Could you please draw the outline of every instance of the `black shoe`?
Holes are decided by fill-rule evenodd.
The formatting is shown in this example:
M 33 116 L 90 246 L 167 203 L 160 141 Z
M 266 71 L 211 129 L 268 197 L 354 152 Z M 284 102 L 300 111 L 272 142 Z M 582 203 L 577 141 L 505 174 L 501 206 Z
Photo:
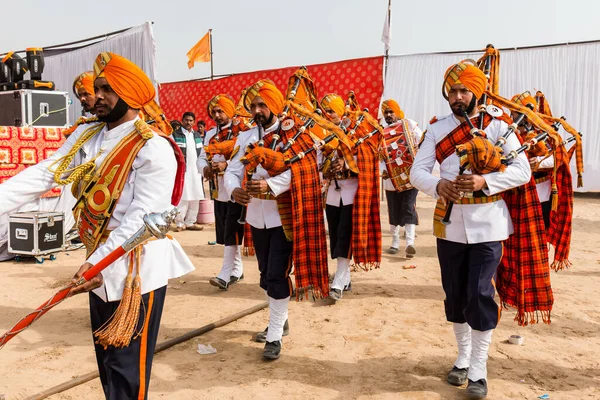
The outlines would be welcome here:
M 460 386 L 464 385 L 467 381 L 468 368 L 458 368 L 455 366 L 453 366 L 452 370 L 448 373 L 447 380 L 448 383 L 455 386 Z
M 416 254 L 416 247 L 415 249 L 414 245 L 408 245 L 406 248 L 405 252 L 406 254 L 406 258 L 413 258 Z
M 352 283 L 350 282 L 349 284 L 344 287 L 343 291 L 346 292 L 352 291 Z
M 255 341 L 261 343 L 265 343 L 268 331 L 268 326 L 264 331 L 258 332 L 255 336 Z M 283 332 L 283 336 L 288 336 L 289 334 L 289 324 L 287 319 L 284 324 Z
M 222 290 L 227 290 L 229 285 L 229 283 L 218 277 L 214 277 L 209 280 L 209 282 L 210 284 L 217 287 Z
M 231 285 L 239 282 L 243 280 L 244 279 L 244 275 L 242 272 L 242 275 L 240 277 L 232 276 L 230 278 L 228 285 Z
M 329 294 L 329 298 L 330 298 L 335 301 L 339 301 L 342 297 L 342 291 L 339 289 L 330 289 Z
M 487 396 L 487 383 L 485 379 L 481 379 L 477 381 L 473 381 L 469 379 L 468 384 L 466 391 L 468 398 L 473 400 L 480 399 L 485 399 Z
M 397 254 L 398 250 L 398 248 L 394 247 L 390 247 L 387 251 L 388 254 Z
M 267 360 L 275 360 L 279 358 L 280 356 L 281 349 L 282 345 L 281 341 L 275 341 L 273 342 L 266 342 L 263 353 L 263 358 Z

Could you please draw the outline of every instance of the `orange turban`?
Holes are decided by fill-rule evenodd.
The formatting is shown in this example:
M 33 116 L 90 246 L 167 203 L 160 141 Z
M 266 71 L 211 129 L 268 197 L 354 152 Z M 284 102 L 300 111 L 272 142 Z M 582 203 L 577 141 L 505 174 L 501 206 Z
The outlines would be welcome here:
M 285 100 L 281 92 L 271 80 L 267 79 L 264 79 L 257 82 L 248 89 L 244 99 L 244 106 L 249 112 L 251 109 L 251 104 L 255 97 L 260 96 L 264 101 L 271 112 L 276 115 L 280 114 L 283 110 Z
M 225 113 L 230 119 L 234 117 L 235 113 L 235 105 L 232 97 L 228 95 L 224 94 L 219 94 L 212 98 L 207 105 L 207 110 L 208 114 L 212 119 L 212 111 L 215 106 L 219 106 Z
M 524 92 L 516 95 L 512 97 L 511 101 L 515 103 L 520 104 L 524 106 L 526 106 L 530 103 L 534 105 L 534 110 L 536 110 L 537 112 L 538 105 L 536 100 L 531 94 L 528 90 Z
M 321 101 L 321 106 L 325 111 L 330 110 L 334 111 L 341 119 L 343 117 L 346 111 L 345 103 L 341 97 L 336 94 L 331 93 L 324 96 Z
M 73 90 L 76 96 L 78 96 L 78 92 L 80 88 L 84 88 L 87 93 L 94 96 L 93 75 L 93 71 L 86 71 L 76 77 L 73 83 Z
M 151 81 L 141 68 L 129 60 L 117 54 L 109 52 L 103 52 L 98 55 L 94 64 L 94 81 L 100 77 L 104 77 L 115 92 L 124 102 L 132 108 L 140 110 L 150 119 L 154 120 L 159 129 L 166 134 L 170 134 L 172 129 L 161 108 L 154 100 L 156 94 L 155 89 Z
M 389 99 L 382 102 L 381 111 L 384 113 L 386 110 L 391 109 L 394 113 L 398 119 L 404 119 L 405 117 L 404 113 L 396 101 L 392 99 Z
M 480 99 L 487 87 L 487 79 L 484 73 L 474 65 L 474 61 L 470 60 L 464 60 L 450 67 L 446 72 L 442 89 L 444 98 L 448 99 L 448 93 L 451 87 L 456 84 L 462 84 L 470 91 L 474 94 L 477 99 Z

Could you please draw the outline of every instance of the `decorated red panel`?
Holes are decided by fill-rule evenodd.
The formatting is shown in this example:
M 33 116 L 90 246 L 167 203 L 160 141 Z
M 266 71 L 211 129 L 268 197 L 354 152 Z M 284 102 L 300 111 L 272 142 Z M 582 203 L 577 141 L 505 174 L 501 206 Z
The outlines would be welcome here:
M 8 127 L 0 126 L 0 183 L 10 178 L 31 165 L 33 165 L 47 158 L 57 150 L 64 143 L 65 139 L 61 128 L 26 128 Z M 60 189 L 53 189 L 42 197 L 54 197 L 60 195 Z
M 229 77 L 210 81 L 186 81 L 166 83 L 161 84 L 159 92 L 161 106 L 169 120 L 180 120 L 184 112 L 189 111 L 194 112 L 198 120 L 205 120 L 208 126 L 215 125 L 207 114 L 206 105 L 213 96 L 223 93 L 232 96 L 237 102 L 242 90 L 261 79 L 267 78 L 272 80 L 285 95 L 288 79 L 298 67 L 290 67 L 280 69 L 259 71 L 233 75 Z M 327 93 L 336 93 L 345 98 L 349 91 L 354 91 L 361 106 L 369 109 L 372 114 L 376 116 L 383 89 L 383 56 L 358 59 L 306 66 L 316 86 L 319 100 Z

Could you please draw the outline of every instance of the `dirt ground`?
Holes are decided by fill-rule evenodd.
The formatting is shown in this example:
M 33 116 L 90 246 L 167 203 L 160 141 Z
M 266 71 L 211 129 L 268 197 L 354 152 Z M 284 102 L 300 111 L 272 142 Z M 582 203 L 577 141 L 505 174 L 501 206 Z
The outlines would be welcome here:
M 445 321 L 441 286 L 434 239 L 431 233 L 433 201 L 421 194 L 417 203 L 422 224 L 417 227 L 417 257 L 409 262 L 400 255 L 383 254 L 383 264 L 379 270 L 353 273 L 353 290 L 334 306 L 328 301 L 291 303 L 289 317 L 292 334 L 284 339 L 282 357 L 268 364 L 261 359 L 263 345 L 251 341 L 251 336 L 267 325 L 268 311 L 263 310 L 158 354 L 154 361 L 149 397 L 171 399 L 459 399 L 465 398 L 464 388 L 455 388 L 446 383 L 446 374 L 455 359 L 456 351 L 451 325 Z M 494 335 L 488 366 L 489 399 L 535 399 L 547 393 L 551 399 L 600 399 L 600 194 L 576 196 L 571 270 L 552 274 L 555 303 L 550 326 L 540 324 L 523 328 L 513 323 L 514 311 L 506 310 Z M 21 399 L 95 369 L 86 296 L 78 296 L 61 304 L 0 350 L 0 398 Z M 224 293 L 209 285 L 208 280 L 220 270 L 222 247 L 206 244 L 214 238 L 214 228 L 208 225 L 202 233 L 188 231 L 175 234 L 195 264 L 196 271 L 169 284 L 159 343 L 262 302 L 265 296 L 258 286 L 258 270 L 255 258 L 244 258 L 245 280 Z M 77 269 L 84 259 L 84 251 L 58 254 L 58 259 L 43 264 L 0 262 L 0 331 L 5 331 L 19 319 L 51 296 Z M 55 399 L 104 399 L 98 379 L 51 397 Z M 217 354 L 201 355 L 196 352 L 197 344 L 210 344 L 217 349 Z M 385 207 L 383 202 L 384 250 L 390 244 Z M 513 334 L 524 336 L 524 346 L 510 345 L 506 339 Z M 410 264 L 416 265 L 416 269 L 403 269 Z

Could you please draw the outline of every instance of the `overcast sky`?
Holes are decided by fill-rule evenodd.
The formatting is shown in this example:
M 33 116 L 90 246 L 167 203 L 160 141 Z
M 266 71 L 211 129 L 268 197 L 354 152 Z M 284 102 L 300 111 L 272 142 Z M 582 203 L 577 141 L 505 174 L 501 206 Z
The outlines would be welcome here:
M 199 78 L 210 75 L 210 64 L 198 64 L 188 71 L 186 52 L 212 27 L 215 74 L 222 74 L 327 62 L 383 54 L 383 45 L 380 41 L 388 0 L 216 0 L 212 1 L 170 0 L 107 0 L 100 2 L 65 0 L 20 0 L 10 18 L 4 18 L 0 24 L 0 52 L 66 43 L 153 21 L 157 52 L 157 78 L 162 82 Z M 488 42 L 499 48 L 582 41 L 600 39 L 600 0 L 506 0 L 502 1 L 392 0 L 392 54 L 404 54 L 460 50 L 483 49 Z

